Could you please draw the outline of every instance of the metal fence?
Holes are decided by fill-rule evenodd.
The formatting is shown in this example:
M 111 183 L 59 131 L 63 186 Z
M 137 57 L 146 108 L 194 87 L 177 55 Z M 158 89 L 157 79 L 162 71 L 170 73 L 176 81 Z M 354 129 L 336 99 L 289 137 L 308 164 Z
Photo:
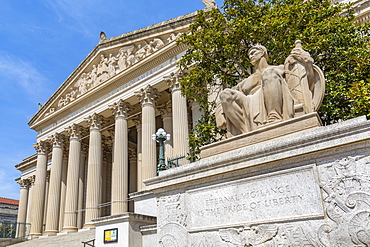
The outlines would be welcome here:
M 188 161 L 184 158 L 186 158 L 186 156 L 181 156 L 179 157 L 178 157 L 170 159 L 167 160 L 167 164 L 166 169 L 169 169 L 175 167 L 179 167 L 179 166 L 184 164 Z
M 0 221 L 0 238 L 9 238 L 13 239 L 17 238 L 20 239 L 24 239 L 28 237 L 29 236 L 30 228 L 30 224 L 28 223 L 21 223 L 5 221 Z

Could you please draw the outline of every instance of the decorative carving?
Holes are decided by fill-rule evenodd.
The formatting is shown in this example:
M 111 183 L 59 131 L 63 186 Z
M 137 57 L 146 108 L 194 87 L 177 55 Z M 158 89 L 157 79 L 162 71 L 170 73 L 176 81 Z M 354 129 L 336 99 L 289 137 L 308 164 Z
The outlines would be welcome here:
M 99 63 L 93 64 L 91 70 L 83 72 L 71 88 L 58 100 L 57 107 L 53 107 L 44 115 L 47 117 L 89 91 L 115 75 L 156 52 L 162 48 L 168 43 L 175 41 L 181 34 L 181 33 L 176 34 L 172 32 L 166 40 L 166 44 L 161 38 L 154 38 L 147 43 L 146 41 L 136 45 L 125 46 L 120 48 L 117 54 L 111 54 L 107 57 L 103 54 L 101 54 Z M 102 31 L 100 43 L 107 39 L 106 38 L 105 33 Z
M 171 101 L 170 101 L 166 102 L 166 103 L 162 105 L 157 108 L 160 113 L 163 119 L 164 118 L 172 116 L 172 105 Z
M 337 246 L 353 246 L 354 243 L 357 246 L 370 246 L 370 232 L 369 228 L 370 222 L 370 179 L 368 175 L 357 171 L 360 166 L 363 169 L 370 164 L 368 157 L 361 159 L 349 157 L 333 162 L 335 163 L 326 167 L 327 171 L 333 175 L 326 183 L 322 183 L 321 187 L 325 198 L 324 200 L 325 212 L 329 220 L 327 223 L 322 225 L 319 229 L 317 237 L 323 246 L 330 246 L 328 239 Z
M 55 133 L 55 134 L 51 136 L 51 139 L 50 137 L 53 147 L 63 148 L 64 147 L 64 143 L 65 139 L 64 135 L 58 134 L 60 133 Z
M 33 175 L 28 178 L 30 182 L 30 186 L 32 187 L 33 186 L 35 182 L 35 177 L 37 176 Z
M 136 127 L 136 129 L 137 129 L 141 128 L 141 124 L 142 120 L 141 114 L 140 114 L 136 116 L 131 119 Z
M 188 247 L 188 234 L 186 228 L 176 223 L 169 223 L 160 228 L 159 233 L 159 246 L 164 247 Z
M 144 88 L 140 89 L 140 91 L 135 92 L 135 94 L 139 99 L 139 100 L 144 108 L 145 105 L 149 105 L 154 106 L 155 104 L 156 99 L 159 98 L 160 95 L 156 89 L 149 85 L 148 85 Z
M 69 92 L 65 95 L 65 97 L 62 96 L 58 102 L 58 108 L 62 108 L 64 106 L 68 104 L 76 99 L 76 92 L 77 91 L 73 90 Z
M 54 113 L 55 111 L 55 107 L 51 107 L 47 113 L 45 113 L 45 117 L 46 117 Z
M 309 247 L 323 246 L 318 241 L 316 237 L 314 227 L 310 223 L 306 222 L 302 223 L 296 222 L 297 223 L 285 224 L 266 224 L 246 226 L 237 228 L 219 229 L 219 237 L 224 245 L 226 243 L 236 246 L 276 247 L 281 246 L 305 246 Z
M 33 145 L 38 154 L 47 154 L 47 151 L 48 153 L 50 147 L 48 143 L 44 141 L 41 141 L 37 142 L 37 143 Z
M 182 34 L 180 31 L 177 35 L 175 33 L 171 33 L 171 34 L 167 39 L 167 40 L 169 43 L 177 40 Z
M 90 130 L 101 130 L 101 128 L 103 124 L 103 118 L 99 115 L 95 113 L 94 114 L 86 118 L 86 120 L 90 127 Z
M 271 246 L 275 246 L 273 238 L 277 235 L 278 231 L 277 225 L 260 225 L 238 229 L 233 228 L 227 229 L 220 229 L 219 232 L 221 239 L 225 242 L 230 243 L 237 246 L 264 246 L 266 245 Z
M 134 148 L 128 148 L 128 154 L 129 160 L 133 162 L 133 161 L 137 160 L 137 150 Z
M 255 130 L 259 127 L 268 124 L 290 119 L 295 117 L 295 109 L 303 108 L 306 114 L 317 110 L 321 103 L 324 93 L 324 86 L 325 80 L 322 72 L 317 66 L 313 65 L 313 60 L 308 52 L 303 50 L 300 41 L 296 41 L 296 46 L 286 60 L 284 65 L 278 66 L 270 66 L 267 62 L 268 58 L 267 49 L 261 45 L 254 45 L 248 52 L 251 63 L 255 68 L 255 73 L 243 80 L 232 89 L 227 88 L 222 91 L 219 98 L 221 108 L 216 110 L 217 114 L 217 124 L 219 128 L 228 129 L 229 136 L 233 136 Z
M 114 103 L 113 105 L 109 105 L 110 110 L 111 109 L 113 116 L 114 114 L 116 118 L 121 118 L 119 117 L 127 118 L 130 111 L 132 111 L 133 107 L 128 103 L 124 102 L 121 98 L 119 101 Z
M 180 90 L 180 81 L 183 75 L 183 73 L 179 71 L 175 72 L 174 74 L 174 72 L 169 75 L 170 76 L 165 76 L 164 78 L 167 84 L 170 88 L 172 92 L 174 92 L 178 90 Z
M 176 223 L 184 227 L 188 226 L 187 225 L 187 215 L 184 210 L 185 206 L 184 208 L 183 195 L 181 194 L 175 194 L 173 195 L 165 196 L 161 197 L 158 199 L 160 203 L 161 214 L 163 214 L 163 218 L 164 222 L 161 222 L 162 224 L 165 222 L 170 223 Z
M 31 181 L 28 179 L 20 179 L 18 180 L 17 181 L 17 182 L 20 186 L 22 188 L 29 188 L 31 184 Z
M 217 5 L 215 1 L 213 0 L 202 0 L 203 4 L 207 7 L 204 8 L 208 9 L 217 8 Z
M 67 128 L 66 129 L 70 137 L 70 140 L 75 139 L 79 140 L 79 142 L 81 137 L 82 131 L 80 125 L 75 124 L 71 124 L 73 125 Z

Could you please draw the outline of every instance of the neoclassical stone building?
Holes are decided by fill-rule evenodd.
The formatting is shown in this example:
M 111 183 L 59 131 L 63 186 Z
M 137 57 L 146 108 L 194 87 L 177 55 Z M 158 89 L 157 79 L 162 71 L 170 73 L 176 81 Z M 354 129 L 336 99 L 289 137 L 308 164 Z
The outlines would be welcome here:
M 92 219 L 120 215 L 130 212 L 136 213 L 128 216 L 150 223 L 154 218 L 144 218 L 138 215 L 155 216 L 155 209 L 150 206 L 155 198 L 150 196 L 143 181 L 155 177 L 158 151 L 156 142 L 152 140 L 152 136 L 160 126 L 171 134 L 171 140 L 165 143 L 166 160 L 185 156 L 189 149 L 187 140 L 191 126 L 201 117 L 197 102 L 189 102 L 180 94 L 179 83 L 181 75 L 176 64 L 186 50 L 185 46 L 176 44 L 177 39 L 194 20 L 196 13 L 192 13 L 112 38 L 106 38 L 105 34 L 101 33 L 99 43 L 36 113 L 29 122 L 30 127 L 38 132 L 37 141 L 34 145 L 37 153 L 25 159 L 15 167 L 23 173 L 17 181 L 20 185 L 20 198 L 18 222 L 31 224 L 29 235 L 34 238 L 44 235 L 55 235 L 62 232 L 70 232 L 96 227 Z M 367 20 L 368 12 L 367 15 L 358 15 L 358 21 Z M 142 229 L 142 233 L 156 231 L 149 227 Z M 149 201 L 141 205 L 141 199 Z M 137 200 L 134 206 L 131 200 Z
M 61 232 L 72 232 L 82 228 L 94 227 L 92 219 L 134 211 L 133 206 L 128 197 L 129 193 L 145 191 L 143 180 L 156 176 L 157 145 L 152 136 L 160 126 L 171 134 L 171 140 L 166 143 L 166 158 L 174 158 L 186 155 L 188 151 L 188 135 L 191 124 L 200 117 L 198 104 L 188 102 L 181 94 L 179 88 L 180 74 L 176 64 L 186 49 L 185 45 L 177 45 L 176 40 L 188 27 L 197 13 L 192 13 L 112 38 L 107 38 L 102 32 L 98 44 L 31 119 L 29 124 L 32 129 L 38 132 L 37 141 L 34 145 L 37 153 L 23 160 L 16 168 L 23 173 L 17 181 L 21 186 L 18 222 L 31 223 L 30 236 L 55 235 Z

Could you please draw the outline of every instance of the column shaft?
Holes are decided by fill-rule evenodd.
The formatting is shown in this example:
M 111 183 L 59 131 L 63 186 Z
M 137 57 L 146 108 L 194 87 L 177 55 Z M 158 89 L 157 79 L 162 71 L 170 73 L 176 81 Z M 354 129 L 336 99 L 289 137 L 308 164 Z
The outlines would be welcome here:
M 17 223 L 18 221 L 17 230 L 17 238 L 25 238 L 26 234 L 25 229 L 26 231 L 26 226 L 27 206 L 28 201 L 29 185 L 29 181 L 24 179 L 23 179 L 19 181 L 20 186 L 20 198 L 19 205 Z
M 86 151 L 82 149 L 80 159 L 79 172 L 78 199 L 78 203 L 77 222 L 77 228 L 80 229 L 83 227 L 83 218 L 84 210 L 83 212 L 84 206 L 84 189 L 85 179 L 84 181 L 85 175 L 85 171 L 86 155 Z
M 188 128 L 188 123 L 187 106 L 185 97 L 182 96 L 180 90 L 174 90 L 172 93 L 172 103 L 173 109 L 172 108 L 173 120 L 174 121 L 173 126 L 176 126 L 176 130 L 173 134 L 173 139 L 175 156 L 177 157 L 185 155 L 186 156 L 189 151 L 188 139 L 189 135 Z
M 111 215 L 121 214 L 128 211 L 128 205 L 127 201 L 128 197 L 128 136 L 127 119 L 128 113 L 131 109 L 130 105 L 121 100 L 112 106 L 110 107 L 115 115 L 115 124 L 114 147 L 114 154 L 112 170 L 112 196 Z
M 129 193 L 133 193 L 138 191 L 137 188 L 137 172 L 138 174 L 137 167 L 137 153 L 136 149 L 130 148 L 129 149 Z M 134 202 L 132 201 L 129 202 L 128 211 L 130 212 L 134 212 Z
M 167 82 L 171 88 L 172 92 L 172 113 L 174 130 L 172 135 L 173 139 L 173 156 L 175 157 L 186 156 L 189 151 L 188 139 L 189 135 L 188 117 L 187 110 L 187 105 L 186 98 L 181 94 L 180 87 L 180 83 L 181 75 L 173 73 L 170 77 L 166 77 Z
M 45 197 L 46 181 L 47 169 L 48 155 L 47 148 L 47 144 L 43 142 L 38 142 L 35 146 L 38 152 L 37 158 L 36 171 L 35 183 L 34 188 L 32 201 L 31 220 L 32 224 L 30 233 L 31 237 L 35 238 L 42 235 L 42 228 L 44 209 Z
M 66 154 L 63 159 L 62 171 L 61 190 L 60 196 L 61 196 L 60 202 L 61 202 L 60 206 L 59 223 L 59 232 L 61 232 L 63 228 L 64 221 L 65 207 L 66 195 L 67 181 L 68 163 L 68 158 Z
M 152 140 L 152 134 L 156 133 L 155 118 L 155 102 L 159 95 L 156 89 L 153 89 L 149 84 L 146 88 L 142 89 L 138 92 L 135 93 L 139 98 L 142 104 L 142 153 L 141 176 L 141 185 L 141 189 L 145 189 L 145 186 L 142 182 L 144 180 L 156 176 L 156 168 L 157 164 L 156 151 L 156 142 Z
M 52 159 L 49 184 L 49 192 L 47 208 L 46 223 L 44 235 L 57 235 L 59 228 L 60 201 L 61 185 L 62 173 L 63 151 L 62 137 L 58 134 L 55 134 L 52 138 L 53 142 Z
M 91 228 L 95 227 L 91 220 L 99 217 L 99 210 L 98 205 L 100 202 L 100 194 L 101 184 L 100 177 L 101 179 L 102 157 L 102 137 L 100 129 L 101 122 L 100 121 L 100 117 L 96 114 L 94 114 L 89 118 L 90 128 L 89 150 L 88 157 L 88 172 L 87 181 L 86 204 L 85 223 L 84 228 Z
M 27 225 L 27 227 L 30 227 L 32 218 L 31 217 L 32 206 L 34 185 L 35 179 L 35 175 L 32 175 L 30 179 L 30 184 L 28 196 L 27 214 L 26 223 L 30 224 L 30 225 Z M 30 230 L 29 228 L 28 230 Z
M 80 164 L 81 152 L 81 143 L 80 139 L 79 126 L 73 125 L 68 129 L 70 136 L 70 141 L 68 163 L 67 183 L 66 194 L 65 209 L 63 227 L 63 232 L 73 232 L 77 231 L 77 215 L 78 203 L 79 181 Z

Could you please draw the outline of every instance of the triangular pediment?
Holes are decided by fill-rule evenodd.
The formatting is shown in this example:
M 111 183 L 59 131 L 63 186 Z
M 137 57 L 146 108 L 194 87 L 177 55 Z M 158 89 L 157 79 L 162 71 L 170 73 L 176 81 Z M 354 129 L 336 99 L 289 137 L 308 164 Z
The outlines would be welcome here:
M 189 19 L 194 18 L 194 13 L 173 20 L 177 22 L 187 20 L 186 22 L 180 24 L 178 28 L 174 28 L 171 21 L 161 23 L 139 30 L 126 34 L 112 38 L 106 39 L 103 32 L 99 43 L 82 62 L 75 70 L 40 109 L 30 121 L 29 124 L 32 129 L 35 124 L 56 116 L 71 104 L 78 101 L 98 87 L 108 81 L 114 80 L 115 77 L 119 77 L 132 67 L 152 58 L 161 53 L 161 50 L 166 50 L 166 47 L 175 45 L 178 38 L 187 28 L 190 23 Z M 167 30 L 153 30 L 164 26 L 168 26 Z

